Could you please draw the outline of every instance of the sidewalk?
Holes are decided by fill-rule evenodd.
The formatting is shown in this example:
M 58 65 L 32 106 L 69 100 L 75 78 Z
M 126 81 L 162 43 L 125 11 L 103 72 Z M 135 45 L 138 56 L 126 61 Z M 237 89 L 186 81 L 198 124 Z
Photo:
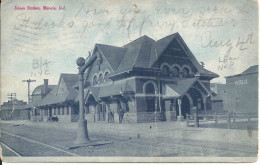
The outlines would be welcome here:
M 113 136 L 137 138 L 138 134 L 140 135 L 140 138 L 150 138 L 148 139 L 157 138 L 181 139 L 190 140 L 197 140 L 209 142 L 213 142 L 234 144 L 252 146 L 257 146 L 258 142 L 257 140 L 258 130 L 242 130 L 230 129 L 208 128 L 202 128 L 186 127 L 186 122 L 181 123 L 175 122 L 155 122 L 149 123 L 127 124 L 110 123 L 102 122 L 96 122 L 94 123 L 88 123 L 88 130 L 91 137 L 91 133 L 96 134 L 105 134 Z M 3 123 L 15 125 L 19 125 L 23 124 L 32 127 L 38 127 L 49 128 L 60 129 L 68 131 L 76 132 L 77 126 L 77 122 L 69 123 L 55 123 L 41 122 L 19 121 L 0 121 Z

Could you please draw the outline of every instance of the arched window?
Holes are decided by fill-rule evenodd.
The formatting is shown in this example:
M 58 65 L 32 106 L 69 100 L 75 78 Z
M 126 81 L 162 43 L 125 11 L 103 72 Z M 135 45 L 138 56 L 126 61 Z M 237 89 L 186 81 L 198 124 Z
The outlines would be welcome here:
M 162 67 L 162 73 L 164 77 L 169 77 L 169 67 L 165 65 Z
M 98 76 L 94 76 L 93 79 L 93 86 L 98 84 L 97 77 Z
M 182 73 L 183 77 L 188 77 L 190 73 L 189 74 L 189 69 L 185 67 L 184 69 L 183 67 Z
M 148 94 L 155 94 L 155 89 L 153 84 L 151 83 L 150 83 L 146 85 L 145 89 L 145 93 Z
M 109 72 L 105 72 L 104 77 L 105 82 L 109 81 L 108 75 L 109 77 Z
M 103 83 L 104 81 L 103 75 L 101 74 L 99 74 L 98 83 Z
M 174 68 L 173 66 L 173 75 L 172 73 L 173 77 L 179 77 L 179 72 L 180 72 L 179 68 L 175 66 Z

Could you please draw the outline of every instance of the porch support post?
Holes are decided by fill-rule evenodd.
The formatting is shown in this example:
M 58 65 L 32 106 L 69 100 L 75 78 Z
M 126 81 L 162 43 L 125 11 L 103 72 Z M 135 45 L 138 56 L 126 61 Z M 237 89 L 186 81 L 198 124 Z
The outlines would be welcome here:
M 177 113 L 176 104 L 177 100 L 176 97 L 173 101 L 173 106 L 174 118 L 176 121 L 177 117 Z
M 177 103 L 178 101 L 179 111 L 178 121 L 183 121 L 184 117 L 182 116 L 181 107 L 182 102 L 181 98 L 178 98 Z
M 71 104 L 68 105 L 69 111 L 69 115 L 72 115 L 72 108 Z
M 173 105 L 172 100 L 164 100 L 165 107 L 165 111 L 166 121 L 171 121 L 171 114 L 172 112 L 170 111 L 173 111 Z
M 203 102 L 204 112 L 206 116 L 206 109 L 207 97 L 203 97 Z
M 64 106 L 64 114 L 66 115 L 70 115 L 66 112 L 68 112 L 68 105 L 66 103 Z
M 52 114 L 52 107 L 50 107 L 52 106 L 48 107 L 48 117 L 51 117 L 52 116 L 51 112 Z
M 106 112 L 107 114 L 106 107 L 106 103 L 105 102 L 101 102 L 102 108 L 101 106 L 102 110 L 103 121 L 106 121 L 106 114 L 107 116 Z
M 43 108 L 39 108 L 40 112 L 40 117 L 39 121 L 42 121 L 43 119 L 43 111 L 44 109 Z
M 86 105 L 85 114 L 89 113 L 89 105 L 88 104 Z

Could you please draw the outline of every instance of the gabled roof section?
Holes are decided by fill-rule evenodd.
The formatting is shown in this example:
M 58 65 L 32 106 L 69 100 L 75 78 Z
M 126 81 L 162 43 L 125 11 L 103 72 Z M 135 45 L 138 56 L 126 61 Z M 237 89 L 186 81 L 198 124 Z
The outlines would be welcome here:
M 176 84 L 166 84 L 166 91 L 165 95 L 167 96 L 171 94 L 174 94 L 171 96 L 175 97 L 179 97 L 185 95 L 190 88 L 196 81 L 197 80 L 193 78 L 191 79 L 187 79 L 178 81 L 178 83 Z M 172 91 L 171 93 L 167 93 L 170 91 Z
M 156 41 L 156 43 L 155 41 L 151 48 L 150 55 L 149 64 L 150 68 L 153 64 L 159 57 L 168 46 L 173 39 L 174 39 L 177 34 L 178 33 L 174 33 L 174 34 L 168 36 Z
M 204 91 L 209 95 L 213 95 L 213 93 L 206 88 L 198 79 L 194 78 L 190 78 L 190 79 L 179 80 L 176 84 L 169 83 L 171 84 L 166 84 L 165 89 L 163 89 L 163 97 L 179 97 L 185 95 L 188 91 L 193 85 L 199 84 Z
M 96 45 L 101 52 L 104 56 L 107 61 L 113 70 L 116 71 L 123 58 L 126 51 L 126 48 L 119 47 L 107 45 L 100 44 L 96 44 Z
M 154 43 L 152 47 L 150 56 L 149 65 L 151 67 L 167 48 L 173 41 L 175 38 L 179 43 L 179 44 L 188 55 L 189 56 L 191 60 L 194 64 L 196 68 L 201 68 L 199 64 L 192 53 L 191 52 L 185 43 L 182 38 L 179 34 L 180 33 L 175 33 L 171 35 L 170 35 L 159 40 Z
M 44 97 L 39 105 L 40 106 L 55 104 L 64 102 L 66 101 L 75 100 L 78 94 L 78 91 L 73 88 L 73 86 L 78 80 L 78 75 L 76 74 L 72 74 L 62 73 L 60 76 L 59 82 L 57 86 L 48 94 Z M 62 93 L 58 93 L 59 86 L 61 81 L 61 79 L 63 79 L 67 88 L 67 90 L 66 91 Z
M 150 68 L 162 54 L 172 42 L 174 40 L 176 40 L 182 48 L 183 50 L 187 55 L 195 67 L 198 71 L 198 73 L 199 73 L 205 76 L 209 76 L 215 78 L 220 76 L 216 74 L 201 67 L 199 63 L 184 41 L 180 35 L 179 33 L 175 33 L 171 35 L 170 35 L 159 40 L 154 43 L 151 49 L 150 55 L 149 66 Z
M 78 74 L 71 74 L 65 73 L 61 73 L 59 83 L 60 83 L 61 78 L 63 78 L 65 83 L 67 87 L 67 88 L 71 88 L 78 80 L 79 78 Z

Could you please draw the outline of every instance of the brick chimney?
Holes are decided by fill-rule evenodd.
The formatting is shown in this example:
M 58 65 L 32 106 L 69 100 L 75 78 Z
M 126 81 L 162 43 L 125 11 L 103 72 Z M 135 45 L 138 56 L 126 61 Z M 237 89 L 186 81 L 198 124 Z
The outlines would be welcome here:
M 42 95 L 43 94 L 44 97 L 48 92 L 48 79 L 44 79 L 43 91 Z

